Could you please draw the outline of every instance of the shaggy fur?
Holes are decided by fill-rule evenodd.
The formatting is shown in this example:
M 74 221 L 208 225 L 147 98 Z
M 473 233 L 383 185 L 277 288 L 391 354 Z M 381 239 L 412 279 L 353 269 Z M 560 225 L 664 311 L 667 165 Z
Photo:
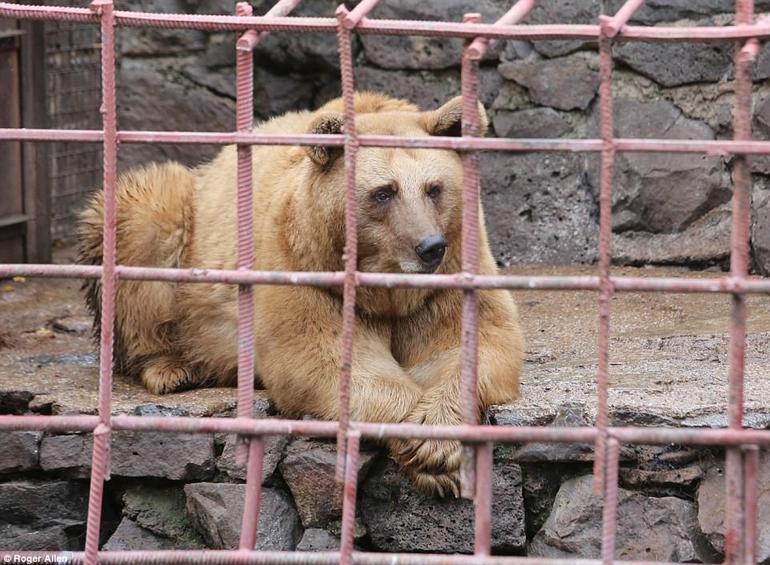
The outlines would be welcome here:
M 358 290 L 352 373 L 351 417 L 352 421 L 457 424 L 462 421 L 460 392 L 462 292 L 451 290 L 363 288 Z M 237 290 L 234 285 L 120 281 L 116 299 L 116 361 L 119 369 L 140 378 L 150 391 L 160 394 L 203 385 L 234 385 L 237 366 Z M 122 176 L 118 184 L 117 261 L 124 265 L 224 269 L 237 268 L 236 148 L 226 146 L 213 161 L 191 170 L 174 163 L 147 166 Z M 418 259 L 414 247 L 426 237 L 441 233 L 449 244 L 437 273 L 460 272 L 462 162 L 453 151 L 379 148 L 361 148 L 357 164 L 359 270 L 371 272 L 431 272 Z M 256 269 L 271 271 L 338 271 L 343 269 L 345 176 L 341 148 L 262 146 L 253 149 Z M 340 360 L 341 290 L 293 286 L 256 286 L 254 290 L 256 373 L 284 416 L 337 419 Z M 512 400 L 517 394 L 523 346 L 514 303 L 507 291 L 481 291 L 478 343 L 479 408 Z M 408 102 L 363 92 L 356 97 L 357 129 L 360 133 L 406 136 L 457 135 L 461 114 L 459 97 L 434 111 L 420 112 Z M 461 447 L 456 441 L 389 441 L 391 453 L 409 472 L 418 487 L 441 494 L 457 491 Z M 341 132 L 343 103 L 336 99 L 315 112 L 294 112 L 261 124 L 256 131 L 266 133 Z M 101 263 L 102 194 L 95 196 L 80 222 L 81 261 L 90 265 Z M 481 274 L 497 273 L 482 220 L 479 246 Z M 99 321 L 99 284 L 87 283 L 87 302 Z

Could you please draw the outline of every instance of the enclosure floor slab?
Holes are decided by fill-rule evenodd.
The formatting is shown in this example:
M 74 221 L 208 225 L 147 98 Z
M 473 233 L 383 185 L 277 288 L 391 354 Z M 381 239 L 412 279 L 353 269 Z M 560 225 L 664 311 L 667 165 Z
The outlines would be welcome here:
M 610 355 L 610 412 L 616 424 L 656 425 L 721 426 L 726 422 L 727 362 L 730 299 L 729 295 L 618 293 L 612 303 Z M 85 327 L 87 319 L 78 280 L 28 279 L 22 282 L 4 282 L 0 298 L 0 406 L 5 411 L 27 411 L 58 414 L 95 414 L 97 404 L 98 358 L 94 343 Z M 520 399 L 511 404 L 492 408 L 492 419 L 500 424 L 547 424 L 565 404 L 577 408 L 591 418 L 595 408 L 597 318 L 596 292 L 514 291 L 527 342 Z M 749 314 L 746 362 L 746 425 L 762 428 L 770 426 L 770 296 L 753 296 L 748 298 Z M 113 406 L 116 413 L 151 413 L 157 409 L 199 416 L 231 413 L 235 405 L 235 390 L 227 388 L 197 390 L 162 396 L 151 395 L 135 380 L 117 374 L 114 380 Z M 696 272 L 671 268 L 661 269 L 615 268 L 615 275 L 721 277 L 722 272 Z M 593 274 L 591 266 L 520 266 L 506 270 L 512 274 Z M 59 319 L 76 333 L 57 330 Z M 60 262 L 71 260 L 71 253 L 59 252 Z M 267 399 L 261 390 L 256 397 Z

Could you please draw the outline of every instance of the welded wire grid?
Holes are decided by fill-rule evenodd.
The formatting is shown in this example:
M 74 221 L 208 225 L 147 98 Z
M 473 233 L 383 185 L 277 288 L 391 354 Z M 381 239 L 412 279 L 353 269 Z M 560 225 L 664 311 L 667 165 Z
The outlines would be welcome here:
M 770 445 L 770 431 L 743 429 L 743 392 L 747 293 L 770 293 L 770 279 L 748 279 L 750 196 L 749 154 L 770 154 L 770 143 L 751 140 L 751 68 L 759 50 L 758 38 L 770 37 L 770 18 L 754 21 L 753 0 L 737 0 L 735 25 L 724 27 L 639 27 L 626 24 L 644 0 L 628 0 L 614 16 L 600 16 L 596 25 L 518 25 L 533 8 L 534 0 L 520 0 L 497 22 L 485 25 L 476 14 L 467 14 L 462 22 L 376 20 L 366 17 L 378 0 L 362 0 L 351 12 L 341 5 L 333 18 L 287 16 L 301 0 L 279 0 L 267 14 L 255 18 L 248 3 L 239 3 L 235 17 L 140 13 L 114 10 L 112 0 L 94 0 L 88 8 L 26 6 L 0 2 L 0 17 L 99 23 L 102 41 L 102 130 L 54 130 L 0 129 L 0 140 L 102 142 L 104 157 L 104 245 L 102 266 L 56 265 L 0 265 L 0 277 L 26 276 L 100 279 L 103 284 L 98 415 L 62 416 L 0 416 L 0 430 L 92 431 L 94 441 L 85 551 L 67 555 L 75 563 L 265 563 L 458 564 L 534 562 L 532 557 L 490 557 L 492 444 L 496 442 L 595 442 L 594 490 L 605 497 L 601 559 L 584 563 L 613 563 L 617 517 L 619 445 L 678 443 L 727 447 L 725 563 L 756 562 L 758 447 Z M 231 419 L 111 415 L 113 317 L 117 279 L 239 284 L 238 416 Z M 479 426 L 476 408 L 476 368 L 479 289 L 525 289 L 598 290 L 599 321 L 596 426 L 573 428 Z M 239 458 L 247 461 L 247 485 L 239 551 L 155 551 L 97 552 L 104 481 L 109 478 L 110 433 L 115 430 L 240 434 Z M 729 341 L 728 429 L 629 428 L 609 426 L 607 412 L 610 303 L 615 291 L 727 293 L 733 298 Z M 238 271 L 133 267 L 115 265 L 115 192 L 117 143 L 236 143 L 238 148 Z M 596 276 L 479 276 L 478 271 L 478 150 L 599 152 L 601 159 L 599 263 Z M 465 423 L 459 426 L 349 422 L 350 380 L 356 288 L 361 286 L 455 288 L 465 292 L 462 329 L 462 383 Z M 709 279 L 611 277 L 611 201 L 614 155 L 620 151 L 733 155 L 733 210 L 730 275 Z M 357 149 L 363 146 L 455 149 L 462 153 L 464 165 L 462 273 L 451 275 L 413 275 L 356 272 L 355 166 Z M 379 554 L 352 551 L 360 438 L 388 438 L 455 439 L 465 443 L 462 471 L 462 494 L 475 499 L 475 555 Z M 115 25 L 244 32 L 237 42 L 237 126 L 233 133 L 117 131 L 115 96 Z M 613 138 L 612 85 L 612 43 L 632 40 L 657 41 L 731 41 L 736 43 L 734 140 L 669 140 Z M 253 288 L 254 284 L 343 286 L 342 353 L 339 422 L 253 419 Z M 600 61 L 600 139 L 479 139 L 478 65 L 490 43 L 500 39 L 576 39 L 598 41 Z M 346 240 L 343 272 L 311 273 L 253 271 L 251 145 L 323 145 L 344 147 L 346 173 Z M 408 138 L 357 134 L 354 128 L 354 77 L 350 44 L 352 32 L 465 38 L 461 75 L 463 107 L 462 137 Z M 341 549 L 337 552 L 313 553 L 254 551 L 259 510 L 264 435 L 338 437 L 338 476 L 344 487 Z M 293 135 L 252 133 L 253 47 L 269 32 L 336 32 L 339 43 L 345 123 L 344 135 Z M 536 562 L 555 564 L 575 561 L 537 558 Z

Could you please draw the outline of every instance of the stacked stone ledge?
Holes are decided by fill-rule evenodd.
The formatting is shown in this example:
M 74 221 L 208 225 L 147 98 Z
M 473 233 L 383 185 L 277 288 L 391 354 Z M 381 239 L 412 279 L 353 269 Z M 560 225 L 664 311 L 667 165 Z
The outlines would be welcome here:
M 101 544 L 104 550 L 152 549 L 237 548 L 245 489 L 244 470 L 234 460 L 234 438 L 227 435 L 204 434 L 180 437 L 158 432 L 130 433 L 113 433 L 112 479 L 107 483 Z M 621 452 L 618 555 L 619 559 L 715 562 L 724 550 L 722 452 L 682 447 L 624 446 Z M 597 558 L 601 547 L 601 499 L 591 495 L 591 444 L 530 444 L 521 446 L 497 444 L 494 452 L 492 552 L 546 557 Z M 0 437 L 3 466 L 0 473 L 0 550 L 82 550 L 87 507 L 90 439 L 88 435 L 6 431 Z M 258 550 L 332 551 L 339 546 L 341 503 L 334 481 L 334 442 L 304 438 L 266 437 Z M 364 551 L 470 553 L 473 547 L 473 508 L 469 500 L 433 499 L 419 495 L 385 451 L 366 441 L 360 459 L 355 546 Z M 592 420 L 586 406 L 564 405 L 536 411 L 511 405 L 490 408 L 489 419 L 495 425 L 583 426 Z M 763 514 L 770 504 L 770 458 L 762 456 L 760 476 L 760 561 L 770 560 L 770 517 Z M 616 424 L 658 425 L 658 415 L 626 412 L 612 414 Z M 257 405 L 258 417 L 270 417 L 275 414 L 261 392 Z M 170 413 L 166 407 L 144 406 L 133 412 Z M 696 419 L 683 419 L 675 425 L 704 425 Z M 204 414 L 197 415 L 229 416 L 231 412 Z

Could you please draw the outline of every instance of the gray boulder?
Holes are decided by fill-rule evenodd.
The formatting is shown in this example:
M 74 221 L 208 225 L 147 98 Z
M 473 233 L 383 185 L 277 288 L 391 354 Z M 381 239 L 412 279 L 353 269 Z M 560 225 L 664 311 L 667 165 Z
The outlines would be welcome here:
M 359 507 L 362 520 L 368 528 L 372 545 L 378 551 L 401 552 L 426 552 L 471 553 L 473 549 L 473 520 L 474 512 L 472 502 L 464 499 L 426 497 L 415 490 L 402 470 L 392 461 L 388 460 L 386 464 L 372 473 L 362 487 Z M 517 465 L 505 460 L 495 460 L 493 474 L 492 545 L 495 552 L 509 553 L 521 550 L 525 542 L 521 470 Z
M 42 433 L 30 431 L 5 431 L 0 433 L 0 473 L 8 473 L 26 471 L 34 469 L 38 467 L 39 454 L 39 449 Z
M 176 434 L 120 431 L 112 433 L 111 454 L 111 471 L 113 475 L 127 477 L 154 477 L 175 480 L 199 480 L 210 478 L 214 471 L 214 460 L 213 437 L 209 434 Z M 40 453 L 40 467 L 46 471 L 64 472 L 70 476 L 87 477 L 90 473 L 93 440 L 91 435 L 67 434 L 66 435 L 46 436 L 42 439 Z
M 533 103 L 562 110 L 586 109 L 597 93 L 599 81 L 595 54 L 580 53 L 554 59 L 540 60 L 533 57 L 523 60 L 505 62 L 499 65 L 498 71 L 504 78 L 514 81 L 528 89 L 530 98 Z
M 454 38 L 424 37 L 409 35 L 394 35 L 362 34 L 361 39 L 366 59 L 378 67 L 390 69 L 406 69 L 433 70 L 460 66 L 462 53 L 463 40 Z M 421 0 L 393 0 L 379 3 L 371 14 L 372 18 L 380 19 L 461 21 L 465 13 L 480 13 L 484 22 L 492 22 L 501 16 L 504 10 L 501 3 L 490 0 L 445 0 L 441 2 L 425 2 Z
M 733 45 L 708 43 L 658 43 L 628 42 L 617 45 L 613 51 L 615 57 L 635 71 L 663 86 L 670 87 L 693 83 L 717 82 L 729 73 L 733 66 Z
M 264 438 L 264 454 L 262 474 L 263 482 L 269 481 L 272 477 L 283 455 L 289 440 L 288 436 L 268 436 Z M 217 460 L 216 466 L 218 471 L 225 473 L 229 478 L 244 481 L 246 480 L 246 469 L 244 465 L 237 464 L 236 460 L 237 442 L 235 436 L 227 436 L 222 453 Z
M 102 548 L 105 551 L 155 550 L 184 549 L 188 549 L 188 547 L 173 540 L 159 536 L 139 526 L 128 518 L 124 518 Z
M 601 2 L 597 0 L 539 0 L 528 17 L 526 18 L 525 23 L 532 24 L 596 24 L 598 16 L 601 12 Z M 558 57 L 588 46 L 591 42 L 579 40 L 553 40 L 549 41 L 537 41 L 531 43 L 538 53 L 548 57 Z
M 194 529 L 186 512 L 186 497 L 181 487 L 157 486 L 144 483 L 139 483 L 128 487 L 123 495 L 123 514 L 131 522 L 125 526 L 127 534 L 132 532 L 137 535 L 151 534 L 165 540 L 171 540 L 180 547 L 190 548 L 205 547 L 200 537 Z M 134 526 L 143 531 L 137 532 Z M 128 521 L 124 520 L 121 525 Z
M 572 130 L 570 123 L 557 112 L 551 108 L 532 108 L 513 112 L 505 111 L 496 112 L 492 121 L 495 133 L 499 137 L 522 138 L 557 138 Z
M 615 555 L 617 559 L 673 562 L 703 560 L 705 548 L 704 540 L 698 529 L 696 508 L 691 502 L 672 497 L 653 497 L 619 488 Z M 528 556 L 569 559 L 586 558 L 599 558 L 601 554 L 603 499 L 592 494 L 592 476 L 588 475 L 567 481 L 561 487 L 555 499 L 552 511 L 546 522 L 528 547 Z
M 697 492 L 698 515 L 697 516 L 700 527 L 713 548 L 720 554 L 724 554 L 724 540 L 725 490 L 724 463 L 710 467 L 707 471 L 705 479 L 701 482 Z M 761 563 L 770 562 L 770 457 L 765 450 L 761 454 L 759 471 L 757 475 L 758 493 L 757 506 L 758 510 L 757 525 L 758 532 L 757 551 L 757 560 Z
M 140 65 L 123 65 L 119 71 L 118 82 L 121 86 L 117 91 L 119 129 L 133 130 L 232 131 L 235 125 L 235 114 L 234 101 L 224 96 L 218 96 L 209 89 L 196 85 L 176 71 L 162 71 L 145 63 Z M 186 165 L 193 165 L 216 156 L 220 148 L 216 146 L 199 145 L 143 144 L 123 144 L 119 153 L 119 164 L 122 169 L 153 161 L 176 160 Z
M 0 550 L 82 550 L 85 537 L 85 528 L 87 513 L 88 487 L 85 483 L 62 481 L 46 482 L 25 480 L 0 483 Z
M 304 527 L 326 527 L 330 522 L 340 519 L 342 514 L 342 487 L 335 482 L 335 473 L 337 456 L 335 443 L 301 439 L 295 439 L 287 448 L 285 457 L 281 462 L 279 467 L 281 475 L 289 487 Z M 360 452 L 358 478 L 360 482 L 365 478 L 375 454 L 374 452 Z
M 305 72 L 309 69 L 334 72 L 339 70 L 339 54 L 336 33 L 324 33 L 312 32 L 306 33 L 276 32 L 268 34 L 254 50 L 255 60 L 259 66 L 267 66 L 277 69 Z M 353 2 L 341 2 L 337 0 L 304 0 L 292 11 L 291 16 L 318 17 L 333 17 L 338 4 L 347 3 L 350 8 Z M 275 3 L 270 1 L 260 1 L 255 8 L 255 14 L 262 14 Z M 353 52 L 354 60 L 360 48 L 358 38 L 353 35 Z
M 753 195 L 753 216 L 751 230 L 751 243 L 756 267 L 759 272 L 765 276 L 770 275 L 770 187 L 765 183 L 755 183 Z
M 209 547 L 215 549 L 237 549 L 239 545 L 242 516 L 244 505 L 246 486 L 242 484 L 202 483 L 185 484 L 184 490 L 187 500 L 186 506 L 192 522 Z M 269 488 L 262 488 L 257 539 L 255 549 L 264 550 L 291 551 L 295 548 L 300 532 L 299 520 L 289 498 L 281 491 Z
M 730 180 L 721 157 L 702 154 L 697 155 L 673 153 L 620 153 L 616 156 L 613 192 L 613 228 L 614 232 L 641 231 L 656 233 L 680 232 L 710 210 L 728 201 L 731 195 Z M 620 98 L 614 102 L 615 135 L 619 137 L 637 138 L 688 139 L 714 139 L 713 131 L 704 123 L 686 118 L 672 103 L 662 100 L 649 103 Z M 599 157 L 593 154 L 589 159 L 592 185 L 599 187 Z M 597 119 L 595 115 L 592 134 L 598 132 Z
M 480 168 L 482 196 L 490 245 L 497 260 L 504 265 L 520 262 L 541 262 L 561 264 L 592 261 L 596 257 L 597 219 L 597 203 L 593 188 L 587 181 L 582 157 L 576 154 L 560 153 L 555 154 L 486 152 L 480 156 Z
M 705 265 L 721 262 L 729 258 L 731 231 L 731 212 L 729 203 L 709 211 L 680 233 L 651 233 L 644 231 L 624 231 L 613 236 L 613 260 L 618 263 L 634 265 L 661 264 L 684 265 L 688 264 Z
M 306 529 L 300 541 L 297 545 L 296 550 L 299 551 L 317 552 L 326 551 L 337 551 L 340 547 L 340 540 L 328 532 L 327 530 L 315 528 Z

